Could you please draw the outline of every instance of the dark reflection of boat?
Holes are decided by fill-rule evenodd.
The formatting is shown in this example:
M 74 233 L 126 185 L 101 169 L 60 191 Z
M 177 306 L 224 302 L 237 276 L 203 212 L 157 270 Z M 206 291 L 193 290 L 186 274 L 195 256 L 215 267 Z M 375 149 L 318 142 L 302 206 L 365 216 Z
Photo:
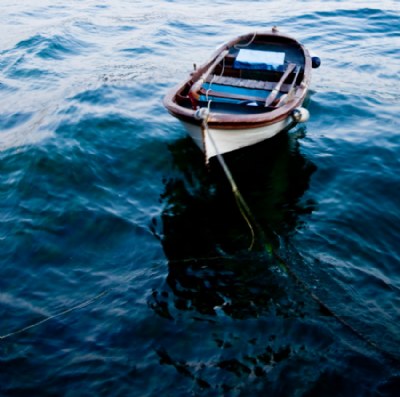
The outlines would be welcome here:
M 336 316 L 301 278 L 296 277 L 297 269 L 291 265 L 298 255 L 285 248 L 280 250 L 293 272 L 285 272 L 276 257 L 268 253 L 260 242 L 252 251 L 248 251 L 251 236 L 232 195 L 231 189 L 217 162 L 211 163 L 209 171 L 204 167 L 202 155 L 188 138 L 176 142 L 170 147 L 176 171 L 165 182 L 165 190 L 162 196 L 165 207 L 162 216 L 162 230 L 159 234 L 168 262 L 166 279 L 148 296 L 148 305 L 158 315 L 171 320 L 158 323 L 164 325 L 156 342 L 155 351 L 161 365 L 175 368 L 178 377 L 183 376 L 187 381 L 184 395 L 218 395 L 285 396 L 297 394 L 306 396 L 334 395 L 353 396 L 360 379 L 364 379 L 365 392 L 389 375 L 382 372 L 382 363 L 368 345 L 358 343 L 360 334 Z M 305 195 L 312 174 L 317 168 L 300 153 L 298 134 L 281 134 L 265 143 L 224 156 L 242 194 L 264 234 L 264 246 L 272 246 L 274 252 L 283 238 L 291 242 L 291 235 L 301 228 L 303 219 L 313 210 L 313 203 L 306 200 Z M 397 380 L 389 378 L 388 389 L 395 389 Z
M 166 205 L 162 217 L 163 227 L 162 242 L 165 253 L 169 261 L 167 283 L 173 294 L 173 310 L 193 310 L 198 314 L 213 315 L 219 306 L 227 315 L 237 318 L 257 316 L 263 312 L 278 311 L 299 312 L 304 298 L 296 299 L 285 292 L 290 286 L 287 279 L 283 282 L 277 271 L 276 260 L 267 254 L 263 246 L 276 246 L 277 242 L 274 236 L 289 236 L 301 223 L 302 214 L 312 211 L 314 204 L 300 200 L 309 185 L 310 176 L 316 169 L 299 151 L 298 137 L 301 131 L 296 134 L 281 134 L 265 143 L 225 156 L 228 165 L 258 224 L 264 232 L 263 240 L 252 251 L 248 251 L 251 238 L 251 233 L 237 206 L 230 187 L 217 162 L 211 163 L 209 169 L 204 167 L 203 158 L 189 139 L 183 139 L 174 143 L 170 148 L 176 169 L 175 175 L 165 181 L 165 192 L 161 195 Z M 160 314 L 170 318 L 171 301 L 165 302 L 168 292 L 164 290 L 164 299 L 162 293 L 155 292 L 151 306 Z M 280 299 L 279 308 L 269 303 Z

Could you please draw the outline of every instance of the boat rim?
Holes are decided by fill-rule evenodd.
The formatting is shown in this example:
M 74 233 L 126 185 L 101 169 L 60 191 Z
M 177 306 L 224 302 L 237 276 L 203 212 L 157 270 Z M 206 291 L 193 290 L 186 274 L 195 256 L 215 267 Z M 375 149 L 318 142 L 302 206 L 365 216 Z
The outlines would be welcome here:
M 252 32 L 238 36 L 221 45 L 212 55 L 208 61 L 207 61 L 190 74 L 188 78 L 168 91 L 163 100 L 164 105 L 171 114 L 181 120 L 197 125 L 201 125 L 201 120 L 196 120 L 196 109 L 187 108 L 178 104 L 175 99 L 177 94 L 188 84 L 193 85 L 212 64 L 222 52 L 229 49 L 241 41 L 254 38 L 258 36 L 273 37 L 277 37 L 291 41 L 300 47 L 305 57 L 304 70 L 304 79 L 296 94 L 296 97 L 290 102 L 274 110 L 257 114 L 229 114 L 216 112 L 214 111 L 210 112 L 207 120 L 210 127 L 224 129 L 239 129 L 263 126 L 269 125 L 280 121 L 288 117 L 293 109 L 301 105 L 306 95 L 310 83 L 312 66 L 311 57 L 307 49 L 299 41 L 288 35 L 273 30 L 270 32 Z

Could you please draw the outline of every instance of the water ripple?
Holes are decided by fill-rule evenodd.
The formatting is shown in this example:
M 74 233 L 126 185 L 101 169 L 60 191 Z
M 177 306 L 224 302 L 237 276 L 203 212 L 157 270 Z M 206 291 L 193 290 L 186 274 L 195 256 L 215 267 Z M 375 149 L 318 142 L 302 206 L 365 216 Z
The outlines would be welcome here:
M 0 395 L 69 395 L 185 395 L 364 396 L 395 397 L 398 390 L 400 276 L 398 180 L 399 160 L 398 118 L 399 88 L 398 80 L 400 20 L 397 1 L 251 1 L 201 0 L 191 4 L 175 0 L 114 2 L 43 0 L 4 1 L 0 18 L 0 221 L 0 336 L 27 330 L 0 340 Z M 322 67 L 314 71 L 307 105 L 312 115 L 307 125 L 260 145 L 225 157 L 265 236 L 267 246 L 248 252 L 250 235 L 217 163 L 204 167 L 202 155 L 185 135 L 183 128 L 161 107 L 162 96 L 224 41 L 239 34 L 270 29 L 273 25 L 296 37 L 322 58 Z M 269 253 L 279 251 L 279 259 Z

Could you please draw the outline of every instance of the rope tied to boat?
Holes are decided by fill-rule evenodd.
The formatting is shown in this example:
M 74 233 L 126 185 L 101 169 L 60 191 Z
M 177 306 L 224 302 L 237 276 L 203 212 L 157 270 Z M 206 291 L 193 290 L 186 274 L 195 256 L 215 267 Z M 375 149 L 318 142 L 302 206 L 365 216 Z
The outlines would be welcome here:
M 258 31 L 254 32 L 254 33 L 252 37 L 247 43 L 241 44 L 238 43 L 234 45 L 234 48 L 237 49 L 245 48 L 249 46 L 254 40 L 256 38 L 257 32 Z
M 211 100 L 209 100 L 207 108 L 198 108 L 195 113 L 195 118 L 202 121 L 201 127 L 205 141 L 206 135 L 213 146 L 216 153 L 216 156 L 229 182 L 239 210 L 250 230 L 251 236 L 251 242 L 248 250 L 251 251 L 255 243 L 256 236 L 255 231 L 256 225 L 254 216 L 253 216 L 249 207 L 243 197 L 222 155 L 219 150 L 210 130 L 208 125 L 208 121 L 210 114 L 210 108 Z M 207 153 L 207 149 L 205 146 L 205 150 Z
M 262 228 L 260 227 L 243 197 L 222 155 L 219 151 L 208 125 L 210 113 L 210 100 L 207 108 L 198 108 L 195 117 L 202 122 L 202 131 L 204 135 L 206 134 L 214 148 L 218 160 L 230 184 L 238 207 L 241 214 L 248 226 L 251 233 L 251 244 L 247 250 L 252 251 L 256 238 L 255 229 L 258 233 L 259 240 L 269 253 L 278 261 L 278 265 L 298 283 L 310 297 L 329 313 L 339 322 L 367 344 L 382 354 L 385 358 L 398 365 L 400 361 L 398 357 L 382 348 L 376 343 L 369 338 L 362 332 L 353 327 L 348 321 L 334 311 L 322 300 L 317 296 L 312 287 L 302 280 L 285 259 L 271 246 L 267 244 L 267 240 Z M 300 108 L 299 113 L 303 110 L 307 112 L 305 108 Z

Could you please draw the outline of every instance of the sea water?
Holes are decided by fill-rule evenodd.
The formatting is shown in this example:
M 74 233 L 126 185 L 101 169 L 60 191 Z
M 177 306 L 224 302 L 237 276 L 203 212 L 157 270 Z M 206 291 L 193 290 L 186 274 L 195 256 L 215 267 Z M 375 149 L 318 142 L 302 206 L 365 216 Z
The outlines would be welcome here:
M 110 1 L 1 0 L 0 9 L 0 396 L 400 396 L 400 159 L 399 113 L 400 109 L 400 4 L 396 0 L 312 1 L 246 1 L 116 0 Z M 257 225 L 249 228 L 216 161 L 206 168 L 202 154 L 186 136 L 183 127 L 162 107 L 162 96 L 193 69 L 193 63 L 202 64 L 222 42 L 244 33 L 271 29 L 272 25 L 297 39 L 321 58 L 322 66 L 314 71 L 306 105 L 312 115 L 308 122 L 267 142 L 226 156 L 227 163 Z

